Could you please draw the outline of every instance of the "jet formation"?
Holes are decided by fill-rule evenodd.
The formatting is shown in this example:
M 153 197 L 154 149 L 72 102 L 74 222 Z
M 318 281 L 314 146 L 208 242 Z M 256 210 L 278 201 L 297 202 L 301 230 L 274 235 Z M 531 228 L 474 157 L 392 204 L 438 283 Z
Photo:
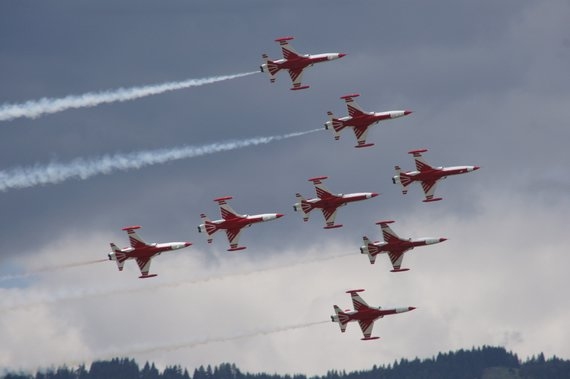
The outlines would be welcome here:
M 351 127 L 357 140 L 356 148 L 372 147 L 375 143 L 367 143 L 367 137 L 370 127 L 381 122 L 409 115 L 413 112 L 409 110 L 397 110 L 378 112 L 366 112 L 354 100 L 361 95 L 355 93 L 340 97 L 345 101 L 348 115 L 337 119 L 331 111 L 327 112 L 328 119 L 325 123 L 325 129 L 332 131 L 335 140 L 339 140 L 341 131 Z M 238 244 L 242 229 L 257 223 L 280 219 L 284 214 L 270 213 L 251 215 L 237 213 L 227 202 L 233 198 L 228 196 L 213 199 L 219 204 L 221 219 L 212 221 L 204 214 L 200 215 L 202 222 L 197 228 L 198 232 L 207 234 L 207 243 L 213 243 L 213 235 L 219 230 L 225 230 L 229 245 L 228 251 L 239 251 L 247 248 Z M 289 43 L 294 37 L 284 37 L 274 40 L 280 44 L 283 59 L 270 60 L 267 54 L 262 54 L 263 62 L 260 67 L 261 72 L 266 72 L 272 83 L 276 81 L 276 74 L 282 70 L 288 72 L 292 82 L 291 90 L 298 90 L 310 88 L 302 83 L 302 77 L 305 69 L 319 63 L 335 60 L 344 57 L 344 53 L 298 54 Z M 308 179 L 315 186 L 316 198 L 305 199 L 300 193 L 295 194 L 297 201 L 293 206 L 295 211 L 301 213 L 304 222 L 308 222 L 310 213 L 314 209 L 321 209 L 325 222 L 324 229 L 336 229 L 344 225 L 335 223 L 337 209 L 350 203 L 378 197 L 378 193 L 366 192 L 343 194 L 334 194 L 324 186 L 325 176 Z M 409 271 L 402 264 L 405 253 L 417 247 L 437 244 L 448 240 L 441 237 L 415 238 L 401 239 L 389 226 L 395 221 L 378 221 L 384 240 L 372 242 L 368 237 L 364 236 L 360 252 L 368 256 L 370 263 L 374 264 L 378 254 L 385 254 L 389 257 L 392 267 L 391 272 Z M 449 176 L 467 173 L 480 168 L 476 166 L 432 167 L 425 162 L 422 155 L 427 149 L 409 151 L 414 158 L 416 166 L 416 171 L 403 172 L 399 166 L 395 166 L 396 175 L 392 177 L 393 184 L 401 184 L 403 194 L 407 193 L 409 184 L 419 181 L 425 194 L 424 202 L 433 202 L 443 199 L 434 197 L 437 182 Z M 121 249 L 111 242 L 112 252 L 108 254 L 109 259 L 116 262 L 119 270 L 123 270 L 124 261 L 135 258 L 141 273 L 140 278 L 150 278 L 158 275 L 149 273 L 151 259 L 163 252 L 181 249 L 190 246 L 191 242 L 178 242 L 146 244 L 135 232 L 141 226 L 130 226 L 122 229 L 128 233 L 130 246 Z M 417 308 L 411 306 L 392 308 L 373 307 L 368 305 L 359 294 L 363 289 L 348 290 L 355 310 L 342 310 L 337 305 L 333 306 L 335 314 L 331 316 L 331 321 L 339 324 L 341 332 L 345 332 L 349 322 L 358 322 L 363 335 L 362 340 L 372 340 L 380 338 L 372 335 L 374 322 L 384 316 L 408 312 Z

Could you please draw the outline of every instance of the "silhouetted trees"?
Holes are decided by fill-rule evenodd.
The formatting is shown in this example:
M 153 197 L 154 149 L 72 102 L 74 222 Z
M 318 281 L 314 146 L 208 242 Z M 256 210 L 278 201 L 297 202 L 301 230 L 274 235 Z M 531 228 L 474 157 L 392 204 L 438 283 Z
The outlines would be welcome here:
M 543 353 L 521 362 L 516 354 L 507 351 L 501 347 L 484 346 L 467 350 L 459 350 L 454 352 L 440 353 L 435 357 L 421 360 L 417 358 L 410 360 L 404 358 L 387 365 L 375 365 L 369 370 L 350 372 L 332 370 L 321 376 L 309 379 L 460 379 L 468 379 L 488 377 L 498 377 L 506 379 L 555 379 L 570 378 L 570 361 L 554 357 L 546 359 Z M 178 365 L 168 366 L 161 372 L 152 363 L 146 362 L 141 369 L 133 359 L 123 358 L 115 358 L 108 361 L 97 361 L 92 363 L 89 369 L 82 365 L 76 368 L 69 368 L 65 366 L 55 369 L 39 372 L 34 375 L 22 373 L 10 373 L 0 376 L 3 379 L 171 379 L 307 379 L 306 375 L 283 375 L 259 373 L 242 373 L 234 364 L 224 363 L 212 368 L 210 365 L 196 368 L 191 377 L 187 370 Z

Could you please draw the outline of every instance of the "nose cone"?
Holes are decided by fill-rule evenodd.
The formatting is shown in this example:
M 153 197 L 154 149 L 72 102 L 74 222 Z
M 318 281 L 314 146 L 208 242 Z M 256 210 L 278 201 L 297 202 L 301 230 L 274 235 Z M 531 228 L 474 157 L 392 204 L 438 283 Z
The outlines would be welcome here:
M 338 57 L 341 58 L 347 55 L 344 53 L 340 53 L 339 52 Z
M 440 237 L 439 242 L 442 242 L 447 241 L 447 238 L 441 238 Z
M 192 245 L 193 244 L 189 242 L 185 242 L 184 245 L 184 247 L 188 247 Z
M 480 166 L 474 166 L 473 169 L 474 171 L 480 169 Z
M 408 311 L 411 311 L 416 309 L 416 307 L 410 307 L 412 306 L 408 307 Z
M 378 196 L 380 194 L 376 193 L 371 193 L 370 196 L 370 198 L 373 198 Z
M 285 215 L 283 214 L 278 213 L 277 215 L 276 213 L 276 217 L 277 219 L 282 217 Z
M 405 110 L 404 112 L 404 116 L 408 115 L 412 113 L 414 113 L 410 110 Z

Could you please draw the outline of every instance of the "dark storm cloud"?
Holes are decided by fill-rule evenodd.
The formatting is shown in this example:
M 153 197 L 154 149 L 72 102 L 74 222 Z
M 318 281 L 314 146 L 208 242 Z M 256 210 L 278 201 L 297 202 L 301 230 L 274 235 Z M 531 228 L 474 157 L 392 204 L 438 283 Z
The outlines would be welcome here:
M 428 159 L 437 164 L 482 164 L 488 171 L 495 159 L 480 159 L 481 146 L 510 137 L 495 127 L 506 114 L 489 103 L 473 104 L 472 100 L 515 88 L 530 63 L 514 59 L 522 48 L 512 30 L 524 15 L 523 8 L 487 3 L 465 7 L 442 1 L 436 7 L 407 2 L 396 4 L 337 4 L 332 17 L 321 13 L 322 2 L 303 3 L 301 8 L 255 1 L 246 8 L 226 3 L 196 4 L 176 2 L 164 8 L 148 1 L 132 6 L 101 3 L 82 6 L 63 2 L 55 8 L 27 2 L 5 8 L 4 39 L 1 100 L 16 101 L 186 78 L 230 73 L 258 67 L 261 51 L 278 58 L 281 52 L 272 39 L 282 35 L 295 35 L 294 47 L 301 52 L 341 51 L 349 54 L 346 58 L 308 70 L 304 80 L 313 87 L 299 94 L 288 90 L 288 78 L 282 73 L 273 86 L 261 75 L 190 91 L 168 94 L 127 104 L 115 104 L 92 109 L 71 111 L 37 120 L 14 120 L 2 133 L 2 168 L 122 152 L 218 141 L 260 135 L 270 135 L 322 126 L 327 109 L 345 115 L 345 107 L 338 97 L 348 92 L 361 92 L 360 104 L 367 110 L 412 109 L 416 112 L 408 118 L 385 123 L 371 131 L 369 139 L 377 143 L 373 151 L 355 151 L 350 130 L 336 144 L 327 132 L 278 146 L 207 158 L 193 164 L 181 163 L 135 173 L 113 175 L 82 184 L 74 183 L 62 188 L 45 188 L 2 196 L 2 209 L 6 210 L 2 231 L 3 257 L 11 254 L 9 247 L 29 228 L 39 231 L 29 240 L 31 245 L 49 240 L 49 236 L 78 222 L 110 229 L 138 220 L 154 223 L 151 209 L 163 209 L 164 218 L 184 208 L 187 216 L 170 226 L 181 231 L 193 228 L 201 211 L 215 211 L 210 199 L 223 194 L 235 195 L 236 208 L 246 211 L 269 208 L 290 209 L 296 191 L 309 195 L 313 191 L 306 178 L 329 174 L 328 186 L 335 192 L 377 191 L 384 194 L 363 210 L 342 209 L 338 216 L 347 225 L 360 216 L 359 228 L 379 217 L 378 213 L 410 208 L 410 199 L 402 199 L 390 181 L 394 163 L 407 167 L 412 163 L 405 151 L 422 146 L 431 149 Z M 305 232 L 308 225 L 316 230 L 321 221 L 316 214 L 309 225 L 299 224 L 295 213 L 281 221 L 295 232 Z M 440 185 L 444 193 L 465 189 L 476 179 L 470 177 Z M 485 125 L 469 122 L 482 118 Z M 277 226 L 262 233 L 272 235 Z M 164 197 L 156 193 L 180 194 Z M 472 137 L 478 144 L 466 143 Z

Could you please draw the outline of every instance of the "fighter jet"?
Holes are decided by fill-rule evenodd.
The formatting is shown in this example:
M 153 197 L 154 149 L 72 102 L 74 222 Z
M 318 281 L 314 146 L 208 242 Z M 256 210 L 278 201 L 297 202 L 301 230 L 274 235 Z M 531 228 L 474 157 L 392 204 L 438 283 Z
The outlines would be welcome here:
M 164 252 L 185 248 L 193 244 L 189 242 L 183 242 L 157 243 L 147 244 L 137 235 L 136 230 L 142 228 L 139 226 L 129 226 L 121 229 L 127 232 L 131 246 L 120 249 L 114 243 L 110 243 L 112 251 L 108 256 L 109 260 L 116 261 L 119 271 L 123 270 L 124 262 L 129 259 L 135 259 L 141 272 L 140 279 L 154 277 L 158 274 L 149 274 L 151 259 L 159 255 Z
M 306 54 L 302 55 L 298 53 L 289 45 L 288 41 L 293 40 L 293 37 L 283 37 L 275 40 L 281 46 L 283 59 L 275 60 L 270 60 L 267 54 L 261 55 L 264 62 L 260 67 L 261 72 L 266 72 L 269 76 L 271 82 L 274 83 L 276 79 L 275 75 L 281 70 L 288 70 L 293 86 L 290 90 L 299 90 L 309 88 L 309 85 L 302 86 L 302 80 L 303 70 L 317 63 L 338 59 L 343 57 L 347 54 L 339 53 L 328 53 L 312 55 Z
M 413 111 L 405 110 L 398 110 L 379 112 L 364 112 L 354 100 L 360 94 L 351 94 L 340 97 L 346 101 L 349 116 L 336 119 L 331 111 L 327 112 L 329 119 L 325 124 L 325 129 L 333 131 L 335 140 L 339 140 L 340 136 L 340 131 L 347 127 L 352 127 L 357 140 L 356 148 L 371 147 L 375 143 L 366 143 L 367 134 L 370 126 L 384 120 L 388 120 L 405 116 L 411 114 Z
M 341 194 L 336 195 L 330 192 L 322 182 L 322 181 L 328 178 L 326 176 L 308 179 L 314 184 L 317 198 L 306 200 L 301 194 L 297 193 L 296 197 L 299 202 L 293 205 L 294 211 L 302 212 L 303 216 L 303 221 L 308 221 L 310 212 L 316 208 L 321 208 L 326 224 L 323 229 L 329 229 L 342 227 L 342 224 L 335 224 L 336 212 L 338 207 L 343 206 L 349 203 L 369 199 L 378 196 L 378 194 L 369 192 L 363 193 Z
M 408 271 L 408 268 L 401 268 L 402 260 L 403 262 L 404 253 L 415 248 L 415 247 L 435 244 L 446 241 L 446 238 L 435 238 L 403 239 L 398 236 L 390 227 L 389 224 L 395 221 L 380 221 L 375 224 L 380 225 L 383 234 L 384 242 L 377 241 L 373 243 L 365 236 L 363 238 L 364 245 L 360 248 L 361 254 L 367 254 L 371 264 L 374 264 L 378 254 L 387 253 L 393 266 L 392 272 L 397 272 Z
M 333 306 L 336 314 L 331 316 L 331 321 L 339 324 L 341 332 L 345 333 L 348 322 L 357 321 L 361 329 L 364 337 L 361 340 L 372 340 L 380 338 L 378 337 L 371 337 L 373 326 L 376 320 L 385 316 L 395 314 L 407 312 L 416 309 L 415 307 L 405 307 L 384 309 L 381 307 L 370 307 L 357 293 L 365 290 L 363 289 L 345 291 L 351 295 L 354 308 L 354 310 L 347 310 L 343 311 L 336 305 Z
M 205 222 L 197 227 L 200 233 L 206 232 L 208 236 L 208 243 L 212 243 L 213 239 L 211 236 L 217 231 L 221 229 L 225 229 L 230 246 L 229 251 L 236 251 L 246 249 L 246 246 L 239 246 L 239 239 L 242 229 L 256 223 L 274 220 L 283 216 L 283 214 L 275 213 L 252 215 L 241 215 L 234 211 L 226 201 L 233 198 L 229 196 L 215 199 L 213 200 L 219 203 L 222 219 L 213 221 L 209 220 L 205 214 L 201 214 L 201 218 Z
M 427 149 L 409 151 L 414 157 L 417 171 L 401 172 L 400 166 L 395 166 L 396 174 L 392 179 L 394 184 L 400 183 L 403 188 L 401 193 L 406 194 L 408 190 L 406 187 L 415 181 L 419 181 L 425 194 L 425 198 L 422 202 L 430 202 L 442 200 L 442 198 L 434 198 L 434 194 L 437 182 L 441 179 L 447 178 L 448 176 L 462 174 L 477 170 L 481 167 L 477 166 L 465 166 L 443 167 L 433 167 L 427 164 L 422 157 L 422 153 L 427 152 Z

